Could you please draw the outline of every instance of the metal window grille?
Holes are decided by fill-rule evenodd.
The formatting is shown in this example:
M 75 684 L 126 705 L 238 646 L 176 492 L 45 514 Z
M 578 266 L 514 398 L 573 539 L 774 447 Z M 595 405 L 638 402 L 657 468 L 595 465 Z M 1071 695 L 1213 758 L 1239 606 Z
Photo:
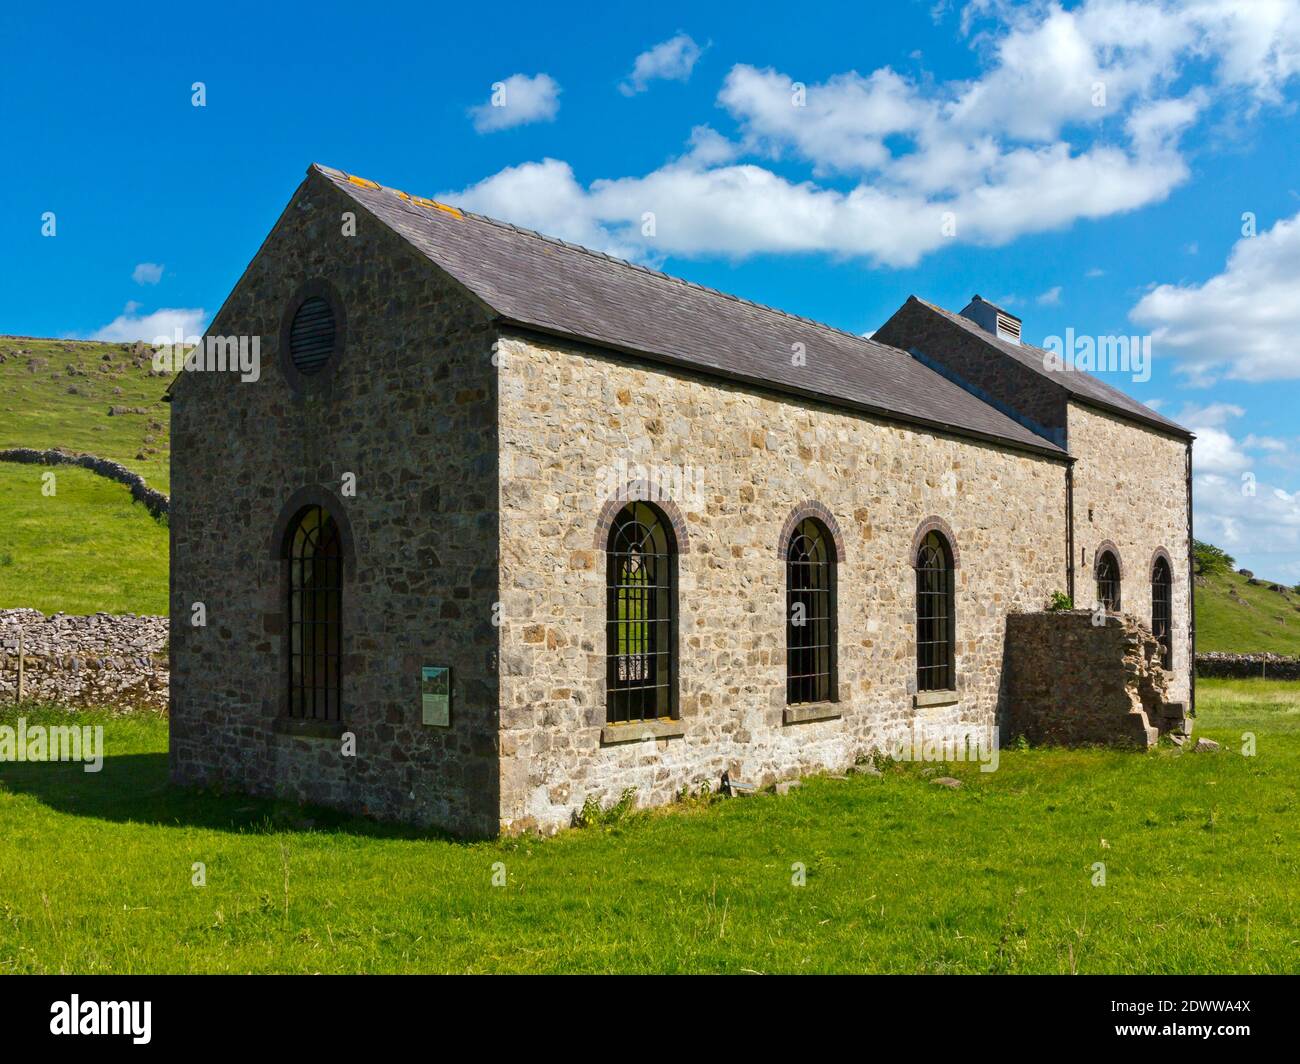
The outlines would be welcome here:
M 1121 585 L 1119 565 L 1113 553 L 1109 551 L 1104 551 L 1098 556 L 1096 564 L 1097 600 L 1108 612 L 1118 613 L 1121 607 Z
M 953 569 L 951 552 L 945 538 L 937 532 L 930 532 L 923 540 L 916 559 L 917 677 L 918 690 L 954 690 L 954 635 L 955 619 Z
M 607 723 L 651 720 L 675 716 L 676 628 L 674 618 L 676 566 L 674 541 L 665 518 L 657 509 L 640 501 L 624 506 L 613 523 L 607 548 Z
M 303 719 L 340 720 L 342 553 L 337 526 L 328 512 L 319 506 L 306 507 L 298 517 L 289 538 L 289 716 Z
M 1172 575 L 1168 564 L 1164 558 L 1158 558 L 1153 569 L 1152 580 L 1152 630 L 1161 646 L 1161 666 L 1166 669 L 1172 669 Z
M 836 690 L 836 634 L 834 564 L 829 548 L 829 535 L 820 523 L 810 518 L 801 522 L 792 533 L 787 553 L 787 616 L 786 620 L 787 652 L 787 703 L 796 704 L 834 700 Z

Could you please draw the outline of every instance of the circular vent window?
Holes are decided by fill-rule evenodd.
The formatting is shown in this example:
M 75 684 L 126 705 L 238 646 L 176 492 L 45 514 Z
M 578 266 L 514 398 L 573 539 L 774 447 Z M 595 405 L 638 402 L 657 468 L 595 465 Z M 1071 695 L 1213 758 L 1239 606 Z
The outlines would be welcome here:
M 317 295 L 304 300 L 298 308 L 291 323 L 289 339 L 289 352 L 294 367 L 300 374 L 309 375 L 319 372 L 325 365 L 335 348 L 337 332 L 334 311 L 329 301 Z

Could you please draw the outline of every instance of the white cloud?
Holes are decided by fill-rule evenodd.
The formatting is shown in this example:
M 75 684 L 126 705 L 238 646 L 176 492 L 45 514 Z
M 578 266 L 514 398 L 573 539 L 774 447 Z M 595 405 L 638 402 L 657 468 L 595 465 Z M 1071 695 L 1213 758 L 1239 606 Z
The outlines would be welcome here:
M 1161 353 L 1170 353 L 1179 359 L 1178 369 L 1196 384 L 1209 384 L 1222 377 L 1256 382 L 1300 378 L 1300 362 L 1295 345 L 1300 332 L 1300 213 L 1255 237 L 1242 237 L 1231 250 L 1224 271 L 1201 284 L 1162 284 L 1146 294 L 1131 310 L 1130 319 L 1152 330 L 1153 346 Z
M 164 265 L 145 262 L 138 264 L 134 269 L 132 276 L 133 281 L 138 284 L 156 285 L 160 282 L 164 271 Z
M 495 212 L 513 220 L 537 218 L 537 204 L 504 195 L 531 168 L 530 192 L 549 181 L 547 197 L 563 200 L 582 216 L 554 220 L 569 232 L 585 231 L 647 259 L 672 255 L 819 253 L 905 267 L 948 244 L 994 245 L 1159 203 L 1190 176 L 1179 141 L 1209 110 L 1244 103 L 1248 110 L 1279 100 L 1282 87 L 1300 71 L 1292 57 L 1300 48 L 1299 0 L 1260 0 L 1269 11 L 1241 15 L 1236 0 L 1087 0 L 1068 11 L 1046 0 L 1024 5 L 978 0 L 966 13 L 997 18 L 994 28 L 972 38 L 985 70 L 972 79 L 948 83 L 883 67 L 865 74 L 849 71 L 801 86 L 797 73 L 737 63 L 726 76 L 716 99 L 736 126 L 729 138 L 709 127 L 698 127 L 686 154 L 646 173 L 606 177 L 583 186 L 562 162 L 524 163 L 463 192 L 478 199 L 495 183 Z M 656 213 L 656 234 L 643 240 L 639 222 L 644 211 Z M 1189 77 L 1209 86 L 1186 88 Z M 778 174 L 766 160 L 784 162 Z M 807 181 L 792 169 L 807 166 Z
M 1095 267 L 1089 269 L 1084 276 L 1089 279 L 1096 279 L 1106 275 L 1106 270 Z
M 631 75 L 619 87 L 622 93 L 629 96 L 646 91 L 650 81 L 657 79 L 687 81 L 702 52 L 700 46 L 687 34 L 679 33 L 673 37 L 654 46 L 636 57 Z
M 1036 299 L 1037 305 L 1048 306 L 1057 306 L 1061 304 L 1062 286 L 1058 285 L 1050 288 L 1039 295 Z
M 1247 483 L 1239 474 L 1198 473 L 1194 481 L 1195 524 L 1197 539 L 1214 543 L 1236 554 L 1248 551 L 1252 556 L 1252 565 L 1261 577 L 1273 579 L 1286 576 L 1300 580 L 1300 568 L 1295 555 L 1300 552 L 1300 492 L 1292 493 L 1263 482 L 1253 483 L 1253 493 L 1243 490 Z
M 91 334 L 87 339 L 117 342 L 130 342 L 139 340 L 151 343 L 166 338 L 170 342 L 179 329 L 182 339 L 202 335 L 208 318 L 207 312 L 202 308 L 163 308 L 148 314 L 139 314 L 140 307 L 139 303 L 131 302 L 126 305 L 124 312 L 109 323 Z
M 494 85 L 488 102 L 470 108 L 469 113 L 473 120 L 475 130 L 480 133 L 492 132 L 530 123 L 554 120 L 559 108 L 560 85 L 551 77 L 543 72 L 531 77 L 517 73 Z

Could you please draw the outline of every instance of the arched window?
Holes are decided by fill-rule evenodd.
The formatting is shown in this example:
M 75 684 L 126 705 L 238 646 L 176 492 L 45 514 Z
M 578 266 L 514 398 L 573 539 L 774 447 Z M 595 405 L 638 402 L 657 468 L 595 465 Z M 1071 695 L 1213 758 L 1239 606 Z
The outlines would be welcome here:
M 795 527 L 788 544 L 786 579 L 787 607 L 787 703 L 794 704 L 833 701 L 837 696 L 836 667 L 837 662 L 834 546 L 826 529 L 817 519 L 806 518 Z
M 955 689 L 954 649 L 955 635 L 954 578 L 953 554 L 947 539 L 938 531 L 929 531 L 921 542 L 916 555 L 917 685 L 920 691 Z
M 656 507 L 643 502 L 631 502 L 617 513 L 610 529 L 607 551 L 607 722 L 612 724 L 651 720 L 676 716 L 675 680 L 676 676 L 676 545 L 670 523 Z
M 1118 559 L 1111 550 L 1103 550 L 1097 555 L 1096 564 L 1097 602 L 1109 612 L 1118 613 L 1121 607 L 1121 575 Z
M 1162 648 L 1161 664 L 1164 669 L 1172 669 L 1172 574 L 1167 560 L 1162 556 L 1157 556 L 1152 571 L 1152 630 Z
M 325 508 L 312 505 L 301 510 L 290 524 L 286 542 L 289 565 L 288 594 L 289 684 L 288 713 L 289 717 L 320 720 L 340 720 L 341 609 L 343 572 L 341 542 L 338 526 Z

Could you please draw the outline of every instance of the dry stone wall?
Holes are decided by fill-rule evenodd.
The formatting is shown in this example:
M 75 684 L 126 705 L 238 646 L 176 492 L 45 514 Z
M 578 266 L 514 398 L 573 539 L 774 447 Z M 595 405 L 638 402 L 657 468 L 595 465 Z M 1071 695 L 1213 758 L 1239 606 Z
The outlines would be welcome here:
M 97 614 L 92 616 L 46 615 L 35 609 L 0 609 L 0 704 L 17 701 L 19 684 L 19 653 L 22 648 L 22 684 L 24 700 L 52 702 L 74 707 L 167 708 L 169 674 L 167 656 L 168 621 L 167 617 Z
M 0 461 L 17 463 L 51 465 L 71 465 L 83 468 L 127 487 L 133 499 L 145 506 L 152 516 L 159 517 L 167 514 L 169 507 L 168 497 L 163 493 L 148 486 L 144 477 L 109 459 L 87 454 L 74 455 L 58 450 L 37 450 L 25 448 L 0 449 Z

